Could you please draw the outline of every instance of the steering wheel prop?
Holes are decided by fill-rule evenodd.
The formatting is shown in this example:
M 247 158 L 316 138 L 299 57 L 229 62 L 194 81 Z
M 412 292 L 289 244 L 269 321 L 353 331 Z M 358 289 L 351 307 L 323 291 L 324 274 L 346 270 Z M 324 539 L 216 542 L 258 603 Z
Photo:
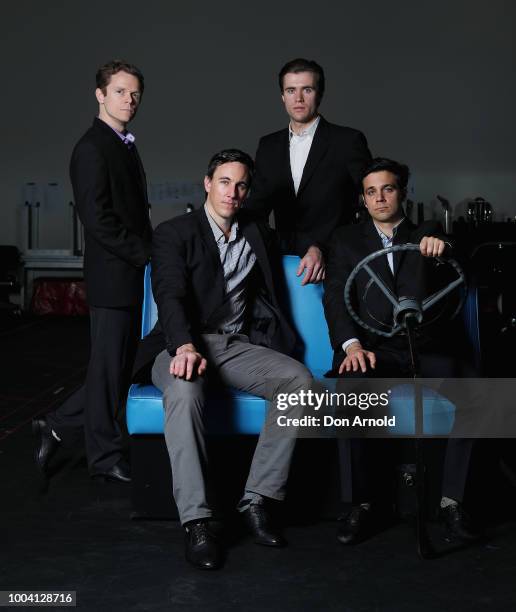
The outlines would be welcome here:
M 406 329 L 408 322 L 419 324 L 423 321 L 423 313 L 459 286 L 466 284 L 465 276 L 461 267 L 455 260 L 446 258 L 434 258 L 439 262 L 451 266 L 457 274 L 457 278 L 441 289 L 426 298 L 421 302 L 413 297 L 400 297 L 396 296 L 377 273 L 369 265 L 371 261 L 391 253 L 403 251 L 415 251 L 420 252 L 420 247 L 416 244 L 409 243 L 402 245 L 396 245 L 376 251 L 366 257 L 355 266 L 347 280 L 344 292 L 344 298 L 349 314 L 356 323 L 368 331 L 389 338 Z M 378 287 L 393 307 L 393 323 L 388 331 L 381 330 L 368 324 L 360 318 L 353 308 L 351 297 L 351 289 L 355 278 L 362 269 L 370 276 L 371 281 Z M 451 318 L 455 317 L 462 308 L 466 292 L 462 292 L 458 305 Z

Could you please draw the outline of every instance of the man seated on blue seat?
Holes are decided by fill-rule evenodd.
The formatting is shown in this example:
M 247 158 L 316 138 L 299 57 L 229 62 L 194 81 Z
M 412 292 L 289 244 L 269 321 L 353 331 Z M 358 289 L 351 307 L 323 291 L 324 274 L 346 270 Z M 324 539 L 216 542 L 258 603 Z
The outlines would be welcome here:
M 223 559 L 221 544 L 210 530 L 209 522 L 212 512 L 206 493 L 205 473 L 208 460 L 203 419 L 208 383 L 218 382 L 270 400 L 280 392 L 295 392 L 307 386 L 312 378 L 305 366 L 287 355 L 293 351 L 296 340 L 279 307 L 275 278 L 279 261 L 273 261 L 275 237 L 271 230 L 254 222 L 240 207 L 249 189 L 253 171 L 253 160 L 245 153 L 231 148 L 215 154 L 210 161 L 204 181 L 206 200 L 202 208 L 162 223 L 154 232 L 152 254 L 152 288 L 158 311 L 158 325 L 141 343 L 135 371 L 152 363 L 152 381 L 162 391 L 165 414 L 165 437 L 172 468 L 174 496 L 186 535 L 186 559 L 201 569 L 213 569 L 221 566 Z M 283 500 L 295 438 L 272 436 L 269 428 L 265 426 L 260 434 L 243 496 L 238 506 L 242 519 L 257 543 L 269 546 L 281 546 L 285 542 L 271 521 L 269 500 Z
M 334 355 L 332 375 L 336 377 L 346 376 L 387 378 L 412 376 L 410 353 L 406 334 L 389 338 L 369 332 L 355 323 L 349 314 L 344 301 L 344 289 L 351 272 L 362 259 L 374 252 L 390 246 L 411 243 L 419 244 L 422 257 L 416 252 L 391 253 L 369 263 L 395 295 L 422 298 L 433 293 L 429 290 L 433 275 L 429 258 L 438 257 L 452 246 L 446 243 L 439 223 L 427 221 L 417 227 L 405 216 L 402 205 L 405 197 L 409 173 L 407 166 L 388 159 L 375 158 L 362 175 L 362 198 L 369 215 L 361 225 L 338 228 L 332 237 L 327 264 L 324 304 Z M 370 506 L 373 495 L 367 450 L 370 439 L 340 439 L 339 452 L 343 501 L 352 510 L 341 520 L 337 538 L 343 544 L 352 544 L 364 539 L 370 534 L 375 508 Z M 468 472 L 472 443 L 472 439 L 450 439 L 447 444 L 442 491 L 441 512 L 448 527 L 456 537 L 466 541 L 474 537 L 462 505 Z M 432 326 L 430 334 L 423 328 L 417 338 L 421 376 L 429 378 L 455 378 L 473 373 L 459 356 L 449 325 L 440 322 L 440 330 Z M 376 284 L 369 285 L 370 277 L 362 272 L 354 279 L 354 308 L 360 318 L 374 328 L 389 331 L 393 324 L 393 306 Z

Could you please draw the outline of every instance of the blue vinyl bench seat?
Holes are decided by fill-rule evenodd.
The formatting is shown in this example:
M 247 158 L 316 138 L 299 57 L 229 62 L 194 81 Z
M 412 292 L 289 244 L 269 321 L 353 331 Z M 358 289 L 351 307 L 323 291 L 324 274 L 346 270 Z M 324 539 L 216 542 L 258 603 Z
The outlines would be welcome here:
M 316 377 L 321 377 L 331 366 L 333 353 L 330 343 L 322 303 L 322 285 L 311 285 L 301 286 L 301 279 L 295 275 L 300 261 L 297 256 L 284 256 L 283 261 L 291 318 L 304 344 L 303 362 Z M 206 414 L 206 425 L 208 433 L 221 434 L 259 434 L 265 418 L 266 401 L 248 393 L 229 389 L 214 397 L 208 398 Z M 152 385 L 131 385 L 127 403 L 127 427 L 130 435 L 149 434 L 164 434 L 164 416 L 161 392 Z M 423 392 L 424 403 L 423 432 L 432 435 L 447 435 L 453 426 L 454 405 L 431 389 L 426 388 Z M 396 435 L 412 435 L 415 431 L 413 388 L 409 385 L 395 387 L 390 402 L 392 414 L 396 416 Z M 157 311 L 152 295 L 150 280 L 150 268 L 146 267 L 145 290 L 142 323 L 142 337 L 149 333 L 157 320 Z M 468 295 L 464 313 L 469 335 L 477 353 L 479 353 L 477 300 L 475 290 Z

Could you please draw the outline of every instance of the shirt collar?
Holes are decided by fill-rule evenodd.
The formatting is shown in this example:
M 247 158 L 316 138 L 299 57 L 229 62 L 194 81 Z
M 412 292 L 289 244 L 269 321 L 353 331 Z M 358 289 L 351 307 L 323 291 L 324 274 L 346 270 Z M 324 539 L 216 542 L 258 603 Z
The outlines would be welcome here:
M 387 235 L 378 227 L 374 221 L 373 222 L 376 229 L 383 243 L 388 242 L 392 242 L 396 235 L 397 231 L 398 228 L 405 219 L 405 217 L 401 217 L 403 218 L 393 227 L 392 233 L 392 237 L 391 237 Z
M 215 240 L 218 244 L 235 241 L 239 231 L 239 227 L 237 219 L 234 219 L 232 223 L 231 228 L 229 239 L 227 241 L 224 233 L 217 224 L 211 216 L 205 202 L 204 206 L 204 210 L 213 233 Z
M 126 130 L 123 132 L 121 132 L 110 126 L 109 126 L 120 139 L 127 145 L 133 145 L 135 141 L 135 136 L 130 132 Z
M 320 116 L 318 115 L 307 128 L 303 130 L 298 134 L 293 131 L 290 122 L 289 125 L 289 137 L 290 141 L 293 137 L 302 138 L 308 136 L 313 137 L 314 134 L 320 121 Z

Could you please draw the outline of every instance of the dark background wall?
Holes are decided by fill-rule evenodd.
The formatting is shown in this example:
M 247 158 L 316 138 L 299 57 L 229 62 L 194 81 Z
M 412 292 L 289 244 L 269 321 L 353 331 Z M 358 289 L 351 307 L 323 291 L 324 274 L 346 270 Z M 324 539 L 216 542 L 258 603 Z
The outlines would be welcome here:
M 185 4 L 148 0 L 144 2 L 79 2 L 22 0 L 2 6 L 0 49 L 3 75 L 0 196 L 2 208 L 0 243 L 23 243 L 23 219 L 28 180 L 36 183 L 35 196 L 42 201 L 42 247 L 66 248 L 69 240 L 69 213 L 67 203 L 72 197 L 67 167 L 72 146 L 98 111 L 93 91 L 96 67 L 112 57 L 123 57 L 137 64 L 145 74 L 146 91 L 138 117 L 132 125 L 156 200 L 159 186 L 171 182 L 199 180 L 213 151 L 233 145 L 254 153 L 259 136 L 287 125 L 275 76 L 284 62 L 297 56 L 313 58 L 324 66 L 327 76 L 327 92 L 320 111 L 331 121 L 363 129 L 374 152 L 407 161 L 413 170 L 412 198 L 426 202 L 427 214 L 437 214 L 435 194 L 443 194 L 462 212 L 465 198 L 482 196 L 491 201 L 499 218 L 516 215 L 515 84 L 516 45 L 514 40 L 516 5 L 508 1 L 406 2 L 271 2 L 196 2 Z M 163 197 L 152 211 L 155 222 L 182 210 L 182 204 Z

